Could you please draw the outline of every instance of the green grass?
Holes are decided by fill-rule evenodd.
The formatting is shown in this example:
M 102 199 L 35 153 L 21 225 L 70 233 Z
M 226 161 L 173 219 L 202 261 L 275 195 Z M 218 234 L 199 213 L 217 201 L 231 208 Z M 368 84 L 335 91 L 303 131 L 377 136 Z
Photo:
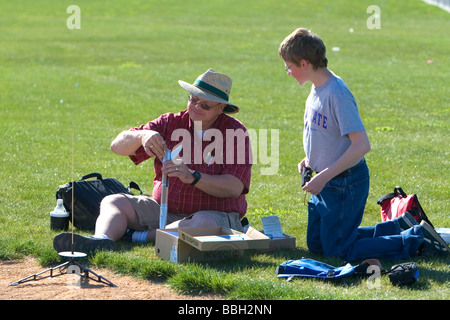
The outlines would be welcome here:
M 309 254 L 305 242 L 307 216 L 296 168 L 303 155 L 301 133 L 304 105 L 310 86 L 301 87 L 284 72 L 284 66 L 277 54 L 278 45 L 287 34 L 301 26 L 309 28 L 323 38 L 328 49 L 329 67 L 346 81 L 355 96 L 373 148 L 367 157 L 371 175 L 371 187 L 363 225 L 373 225 L 380 221 L 377 199 L 399 185 L 408 193 L 416 193 L 431 221 L 438 227 L 450 227 L 448 211 L 449 187 L 449 98 L 448 89 L 450 41 L 447 34 L 450 23 L 448 13 L 419 1 L 377 1 L 381 11 L 381 30 L 369 30 L 366 26 L 368 1 L 212 1 L 194 0 L 183 3 L 176 1 L 76 1 L 81 9 L 81 30 L 68 30 L 66 26 L 68 1 L 21 1 L 0 3 L 0 151 L 0 259 L 19 259 L 25 256 L 36 256 L 44 266 L 58 263 L 60 258 L 52 248 L 52 239 L 57 233 L 49 229 L 49 212 L 54 208 L 56 188 L 72 179 L 72 125 L 75 129 L 74 178 L 93 172 L 100 172 L 106 177 L 116 177 L 125 184 L 133 179 L 149 194 L 152 188 L 152 161 L 135 167 L 127 158 L 116 156 L 109 149 L 110 142 L 120 131 L 155 118 L 165 112 L 176 112 L 185 107 L 188 94 L 177 85 L 177 79 L 192 81 L 209 67 L 233 77 L 231 100 L 242 108 L 236 116 L 252 129 L 279 129 L 279 173 L 271 176 L 261 175 L 262 163 L 254 165 L 247 216 L 254 227 L 261 228 L 261 216 L 273 214 L 279 215 L 285 232 L 298 237 L 296 250 L 247 255 L 241 259 L 219 263 L 175 265 L 156 257 L 153 245 L 132 246 L 121 242 L 119 252 L 98 254 L 88 260 L 92 265 L 108 267 L 120 273 L 148 279 L 165 281 L 175 289 L 189 294 L 218 293 L 228 299 L 449 299 L 449 258 L 414 258 L 420 269 L 419 282 L 407 288 L 394 288 L 384 276 L 378 289 L 369 289 L 365 279 L 350 279 L 334 282 L 299 280 L 288 282 L 276 278 L 275 267 L 286 260 L 306 256 L 338 266 L 342 261 Z M 385 269 L 399 261 L 382 261 Z

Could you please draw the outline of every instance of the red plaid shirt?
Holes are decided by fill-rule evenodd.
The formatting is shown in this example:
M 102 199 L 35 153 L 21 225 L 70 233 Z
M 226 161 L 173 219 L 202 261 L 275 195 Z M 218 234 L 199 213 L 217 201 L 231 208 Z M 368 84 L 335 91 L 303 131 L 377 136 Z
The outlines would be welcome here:
M 169 184 L 168 211 L 175 214 L 190 214 L 204 210 L 212 210 L 226 212 L 239 212 L 242 219 L 248 206 L 245 197 L 249 190 L 251 174 L 251 150 L 250 141 L 245 126 L 238 120 L 222 113 L 208 131 L 204 134 L 204 138 L 194 137 L 194 125 L 190 119 L 188 112 L 184 110 L 176 114 L 171 113 L 163 114 L 158 118 L 145 124 L 129 130 L 155 130 L 165 139 L 167 149 L 172 150 L 181 143 L 183 147 L 180 155 L 186 165 L 192 170 L 211 175 L 231 174 L 239 179 L 244 184 L 244 190 L 238 198 L 219 198 L 208 194 L 193 186 L 185 184 L 175 177 L 169 177 Z M 162 176 L 161 171 L 162 164 L 159 159 L 155 159 L 154 165 L 155 175 L 152 197 L 160 204 Z M 142 146 L 130 158 L 136 165 L 150 158 Z M 184 149 L 190 145 L 190 150 Z M 201 154 L 199 147 L 201 141 Z

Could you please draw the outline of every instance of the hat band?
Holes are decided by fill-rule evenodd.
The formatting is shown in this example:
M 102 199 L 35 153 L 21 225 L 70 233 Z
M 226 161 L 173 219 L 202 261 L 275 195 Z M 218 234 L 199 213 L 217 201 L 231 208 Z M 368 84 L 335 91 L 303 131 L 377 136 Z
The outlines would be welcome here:
M 228 101 L 228 95 L 224 92 L 220 90 L 215 87 L 210 85 L 207 83 L 200 80 L 196 80 L 194 83 L 194 86 L 196 86 L 205 90 L 227 101 Z

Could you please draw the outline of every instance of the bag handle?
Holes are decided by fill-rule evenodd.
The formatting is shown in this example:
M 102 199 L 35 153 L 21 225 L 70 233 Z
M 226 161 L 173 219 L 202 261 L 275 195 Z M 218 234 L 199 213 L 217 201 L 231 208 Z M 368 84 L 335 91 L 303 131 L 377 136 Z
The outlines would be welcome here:
M 386 194 L 386 195 L 382 197 L 377 200 L 377 204 L 381 206 L 385 200 L 389 200 L 400 195 L 403 197 L 407 197 L 406 193 L 404 192 L 400 186 L 396 186 L 393 193 Z
M 84 180 L 95 177 L 99 180 L 103 180 L 102 175 L 99 173 L 91 173 L 86 175 L 85 175 L 81 177 L 80 181 L 83 180 Z
M 132 180 L 129 184 L 128 189 L 131 193 L 131 188 L 133 188 L 139 191 L 142 196 L 143 193 L 141 189 L 138 184 L 133 181 Z
M 400 194 L 403 197 L 407 197 L 406 193 L 404 192 L 400 186 L 396 186 L 394 189 L 394 195 L 397 196 Z
M 103 180 L 102 175 L 99 173 L 91 173 L 81 177 L 80 181 L 85 180 L 92 178 L 96 178 L 99 180 Z M 128 187 L 128 189 L 131 193 L 131 188 L 138 190 L 142 196 L 143 193 L 141 189 L 137 183 L 133 181 L 131 181 Z

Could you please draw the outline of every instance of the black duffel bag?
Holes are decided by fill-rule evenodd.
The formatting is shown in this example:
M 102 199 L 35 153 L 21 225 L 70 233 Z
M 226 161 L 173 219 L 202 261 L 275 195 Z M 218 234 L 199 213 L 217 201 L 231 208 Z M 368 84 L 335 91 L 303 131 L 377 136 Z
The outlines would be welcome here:
M 74 226 L 79 229 L 91 231 L 95 229 L 95 225 L 100 209 L 100 204 L 103 198 L 109 195 L 123 193 L 133 195 L 131 188 L 138 190 L 142 194 L 140 187 L 136 183 L 132 181 L 127 188 L 115 178 L 109 178 L 103 179 L 102 175 L 98 173 L 92 173 L 81 177 L 79 181 L 68 182 L 67 184 L 59 186 L 56 195 L 56 199 L 63 199 L 64 206 L 69 213 L 69 221 L 73 222 Z M 72 184 L 74 197 L 73 208 L 73 221 L 72 219 Z M 97 178 L 94 180 L 86 180 L 91 178 Z

